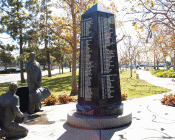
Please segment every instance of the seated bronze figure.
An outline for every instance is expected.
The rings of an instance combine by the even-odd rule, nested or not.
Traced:
[[[18,88],[18,86],[17,82],[12,82],[9,87],[9,91],[5,93],[0,96],[0,129],[1,127],[0,134],[0,138],[3,137],[10,138],[14,138],[23,137],[27,136],[28,132],[28,130],[24,127],[18,124],[21,123],[24,121],[24,116],[22,112],[20,111],[19,106],[19,97],[16,95],[15,94]]]

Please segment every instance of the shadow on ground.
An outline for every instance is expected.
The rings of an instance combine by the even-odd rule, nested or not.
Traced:
[[[81,139],[86,140],[92,140],[90,139],[97,140],[108,140],[112,138],[115,132],[120,131],[129,127],[131,125],[129,124],[127,125],[119,128],[115,128],[100,130],[83,129],[71,126],[67,123],[64,123],[63,127],[64,127],[65,130],[66,128],[66,132],[61,135],[57,140],[83,140]],[[106,131],[104,130],[108,130],[108,135],[103,136],[102,131]]]
[[[41,113],[43,114],[28,114],[26,120],[25,118],[24,124],[31,125],[36,125],[43,124],[47,125],[48,124],[52,124],[56,122],[54,121],[48,121],[47,114]]]

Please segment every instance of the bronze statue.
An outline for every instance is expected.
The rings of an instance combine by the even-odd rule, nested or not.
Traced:
[[[40,102],[36,103],[33,102],[34,99],[32,97],[34,96],[30,96],[33,93],[31,92],[35,92],[40,86],[40,85],[42,78],[42,74],[41,70],[40,65],[37,61],[33,60],[35,59],[35,54],[36,53],[32,52],[30,54],[30,59],[27,63],[26,65],[27,77],[28,88],[29,90],[29,113],[31,113],[31,114],[35,112],[33,111],[39,111],[41,107],[41,103]]]
[[[28,132],[28,130],[24,127],[18,124],[21,123],[24,121],[24,116],[22,112],[20,111],[19,106],[19,97],[16,95],[15,94],[18,88],[18,86],[17,82],[12,82],[9,87],[9,91],[5,93],[0,96],[0,129],[1,127],[0,134],[0,138],[3,137],[10,138],[14,138],[23,137],[27,136]]]

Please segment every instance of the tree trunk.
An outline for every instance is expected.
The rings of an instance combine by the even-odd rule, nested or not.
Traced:
[[[149,63],[148,60],[148,56],[146,52],[147,60],[146,67],[146,71],[148,71],[148,67]]]
[[[71,62],[69,62],[69,63],[70,73],[71,71]]]
[[[61,63],[59,66],[59,74],[61,74]]]
[[[168,62],[166,60],[166,56],[165,58],[165,62],[166,70],[168,70]]]
[[[46,3],[45,2],[46,10],[46,16],[45,14],[46,18],[46,29],[45,42],[46,53],[47,57],[48,71],[48,77],[49,77],[53,76],[51,74],[51,66],[50,62],[51,64],[50,59],[50,54],[48,50],[48,37],[47,24],[48,16],[47,5],[47,1],[45,1]]]
[[[73,55],[72,68],[72,87],[71,96],[77,95],[78,94],[77,87],[76,74],[76,49],[73,50]]]
[[[76,21],[75,6],[74,8],[75,4],[75,1],[73,0],[72,3],[71,11],[72,15],[73,25],[73,47],[72,45],[73,49],[73,53],[72,68],[72,88],[70,96],[78,95],[77,85],[76,76],[76,54],[77,44],[77,40],[76,25]]]
[[[25,83],[24,75],[23,66],[23,60],[20,61],[21,77],[21,83]],[[24,54],[23,53],[23,51],[22,44],[23,46],[22,33],[22,27],[20,30],[20,55]]]
[[[130,66],[131,74],[131,78],[132,76],[132,60],[131,63],[131,68]]]
[[[154,69],[156,69],[155,62],[155,52],[154,55]]]
[[[63,70],[64,68],[64,64],[62,62],[62,75],[64,73]]]
[[[7,70],[7,64],[5,62],[5,66],[4,64],[5,67],[5,70]]]
[[[159,68],[159,61],[157,59],[157,71]]]
[[[137,56],[136,54],[134,63],[135,67],[135,71],[137,67],[137,57],[136,59]]]
[[[51,74],[51,67],[50,62],[51,64],[50,59],[50,54],[51,53],[47,52],[47,58],[48,70],[48,77],[49,77],[53,76]]]
[[[46,60],[47,58],[46,62],[47,60],[48,70],[48,77],[51,77],[51,73],[50,60],[50,54],[48,50],[48,46],[47,48],[48,43],[47,36],[45,38],[45,42],[46,56]]]
[[[23,44],[22,31],[22,24],[21,20],[19,16],[19,6],[17,3],[17,16],[20,22],[20,55],[24,54],[23,53],[23,47],[22,49]],[[24,75],[23,68],[23,60],[20,61],[21,77],[21,83],[25,83]],[[18,4],[18,1],[17,2]]]

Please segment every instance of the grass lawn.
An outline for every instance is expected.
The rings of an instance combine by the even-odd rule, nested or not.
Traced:
[[[133,75],[131,79],[130,76],[130,71],[124,71],[124,73],[123,71],[121,75],[120,73],[120,77],[121,89],[122,94],[128,94],[128,98],[138,98],[151,95],[158,94],[166,92],[171,91],[171,90],[155,86],[145,81],[140,79],[136,79],[136,73],[133,72]]]
[[[122,94],[124,93],[128,94],[128,98],[138,98],[155,94],[158,94],[166,92],[171,91],[171,90],[158,87],[148,83],[140,79],[136,79],[136,73],[133,72],[133,76],[134,77],[130,78],[130,71],[123,71],[120,75],[121,90]],[[43,76],[42,79],[41,86],[46,87],[48,87],[51,92],[53,95],[66,94],[70,94],[71,90],[71,72],[69,72],[62,74],[58,74],[54,75],[51,77]],[[0,89],[1,87],[0,94],[7,92],[8,90],[9,83],[4,83],[6,84],[0,84]],[[22,83],[18,82],[19,86],[27,86],[27,83],[20,84]],[[78,76],[79,72],[77,70],[77,86],[78,84]]]
[[[51,76],[53,77],[43,76],[42,79],[41,86],[44,87],[48,87],[51,92],[53,95],[66,94],[70,94],[71,90],[71,81],[72,73],[70,72],[69,72],[62,74],[56,74]],[[11,83],[3,83],[5,84],[0,84],[0,96],[3,92],[4,93],[8,91],[9,84]],[[21,84],[20,80],[19,82],[18,80],[18,84],[19,88],[21,86],[27,86],[27,83],[23,83]],[[78,81],[78,76],[79,72],[77,70],[77,83]],[[27,82],[27,80],[25,81]]]

